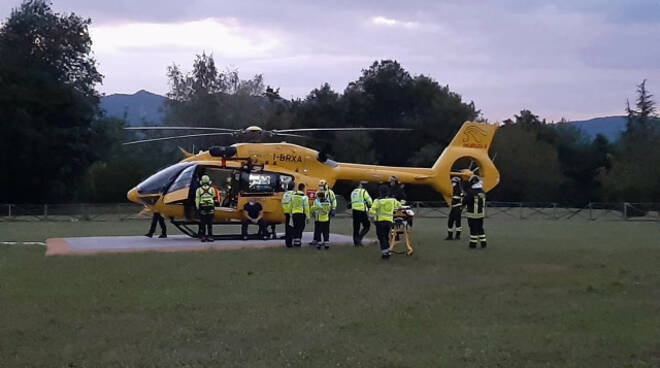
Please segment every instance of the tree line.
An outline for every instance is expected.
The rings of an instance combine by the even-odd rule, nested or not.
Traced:
[[[45,0],[27,0],[14,10],[0,28],[0,130],[0,158],[3,176],[0,186],[0,202],[13,203],[67,202],[72,201],[111,202],[124,201],[127,190],[158,169],[181,159],[177,146],[202,148],[235,143],[230,137],[220,136],[186,141],[126,146],[120,144],[143,135],[125,131],[126,121],[107,116],[100,110],[97,86],[103,79],[91,54],[91,40],[87,29],[91,21],[72,14],[56,14]],[[164,112],[164,125],[189,124],[227,128],[243,128],[253,124],[268,129],[331,127],[401,127],[414,129],[405,135],[385,133],[317,133],[311,139],[292,142],[328,152],[337,160],[373,164],[431,166],[465,120],[486,121],[477,107],[429,76],[412,74],[394,60],[374,61],[340,92],[325,83],[302,98],[287,100],[280,96],[279,89],[265,85],[262,74],[243,80],[236,69],[219,70],[212,55],[197,54],[189,73],[176,64],[168,67],[166,73],[170,88]],[[557,202],[573,205],[601,201],[660,202],[660,130],[653,98],[643,81],[638,87],[636,101],[625,105],[628,121],[626,132],[615,143],[600,135],[591,140],[578,129],[564,122],[550,123],[526,109],[501,123],[490,151],[501,174],[501,184],[488,195],[491,200],[510,201]],[[425,193],[419,199],[438,200],[437,194]]]

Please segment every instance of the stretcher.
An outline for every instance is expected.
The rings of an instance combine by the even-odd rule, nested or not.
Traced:
[[[395,209],[393,219],[393,226],[390,232],[389,242],[390,244],[389,250],[393,253],[400,254],[412,255],[414,251],[412,239],[412,221],[415,215],[414,211],[412,210],[410,206],[403,206]],[[399,251],[395,250],[396,245],[401,241],[402,238],[405,243],[405,250]]]

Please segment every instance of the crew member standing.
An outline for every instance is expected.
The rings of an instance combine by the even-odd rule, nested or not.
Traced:
[[[167,231],[164,219],[162,215],[158,212],[154,212],[152,218],[152,220],[149,231],[144,235],[147,237],[151,238],[155,232],[157,223],[160,227],[161,231],[159,238],[167,238]]]
[[[328,187],[327,181],[323,179],[319,181],[319,188],[316,192],[324,192],[326,197],[331,204],[332,208],[331,209],[331,216],[334,217],[337,205],[336,195],[335,194],[333,190]]]
[[[372,199],[366,189],[363,189],[367,182],[361,181],[356,189],[352,191],[350,196],[351,202],[353,225],[353,236],[354,246],[362,246],[362,240],[368,232],[370,228],[370,223],[368,215],[368,211],[372,204]]]
[[[318,192],[311,210],[315,218],[314,237],[312,245],[316,245],[317,249],[321,249],[323,247],[329,250],[329,239],[330,215],[332,204],[326,196],[326,192]]]
[[[292,239],[293,229],[291,215],[291,197],[295,191],[294,192],[295,186],[293,180],[287,184],[287,191],[283,195],[281,201],[282,210],[285,216],[285,243],[286,247],[292,247]]]
[[[300,247],[305,224],[309,220],[310,212],[309,199],[305,192],[305,183],[298,183],[298,190],[291,195],[291,216],[293,223],[293,239],[292,243],[294,247]]]
[[[383,185],[379,189],[379,198],[375,200],[369,212],[375,222],[377,234],[380,244],[382,259],[386,260],[390,258],[389,242],[390,232],[393,225],[393,214],[395,209],[401,206],[400,202],[390,196],[388,187]]]
[[[393,174],[389,179],[389,187],[390,197],[395,199],[403,203],[407,200],[407,197],[404,189],[404,185],[400,183],[398,177]]]
[[[201,179],[201,186],[196,191],[195,203],[199,214],[200,220],[199,238],[203,242],[213,242],[213,221],[216,195],[215,190],[211,185],[211,181],[208,175],[203,175]]]
[[[474,175],[469,179],[465,195],[466,210],[466,214],[470,231],[470,237],[469,248],[476,248],[477,243],[480,243],[482,248],[487,248],[487,242],[483,224],[485,215],[486,201],[486,197],[483,188],[482,182],[478,176]]]
[[[464,195],[461,186],[461,180],[458,176],[451,179],[452,187],[452,194],[451,207],[448,220],[448,234],[445,240],[450,240],[454,239],[459,240],[462,231],[461,222],[461,217]]]

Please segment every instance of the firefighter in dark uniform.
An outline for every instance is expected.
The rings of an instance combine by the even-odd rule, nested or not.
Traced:
[[[486,197],[483,188],[482,182],[478,176],[474,175],[468,180],[468,187],[465,193],[466,214],[470,231],[470,237],[469,248],[476,248],[478,242],[481,244],[481,248],[487,248],[487,242],[483,224],[485,215],[486,203]]]
[[[448,220],[448,234],[445,240],[460,239],[462,229],[461,224],[461,215],[462,211],[464,194],[461,185],[461,180],[458,176],[451,179],[452,187],[452,194],[451,207]]]

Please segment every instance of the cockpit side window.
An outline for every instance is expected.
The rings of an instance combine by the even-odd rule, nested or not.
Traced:
[[[166,168],[149,177],[138,185],[137,188],[139,194],[154,194],[163,193],[176,177],[186,168],[195,164],[191,162],[186,162],[184,163],[179,163]]]

